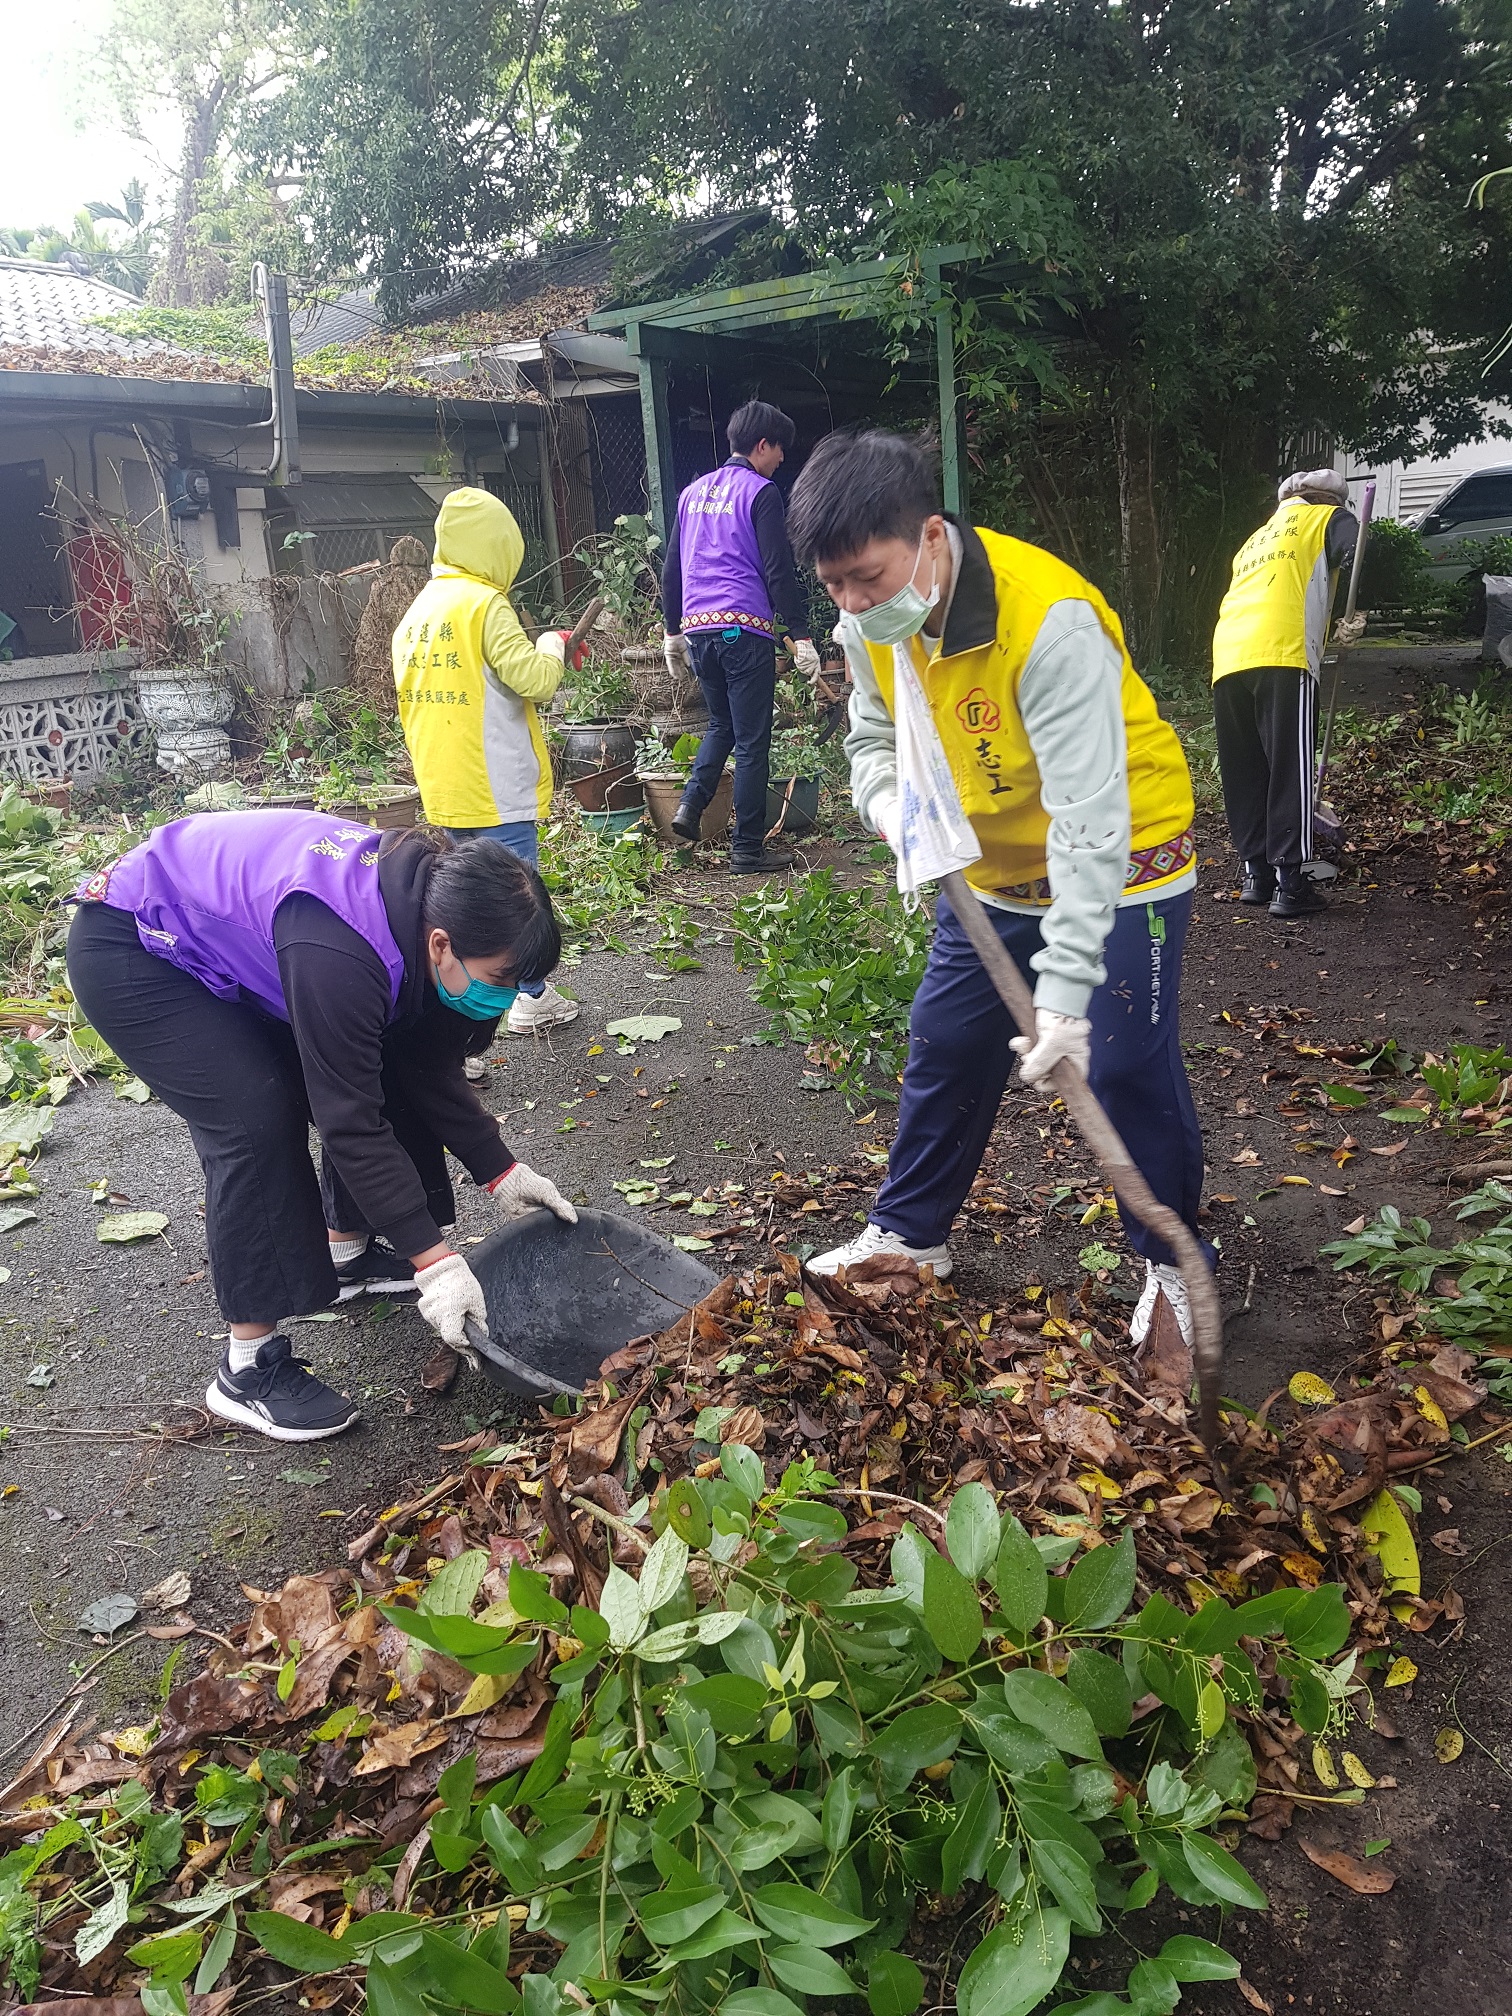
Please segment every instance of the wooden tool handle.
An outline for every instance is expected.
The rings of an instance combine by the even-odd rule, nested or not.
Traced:
[[[1191,1305],[1200,1405],[1199,1421],[1202,1441],[1216,1469],[1222,1356],[1222,1316],[1216,1281],[1195,1235],[1175,1211],[1157,1200],[1085,1079],[1068,1059],[1061,1059],[1049,1077],[1123,1206],[1149,1231],[1164,1239],[1174,1252]],[[945,875],[941,885],[998,993],[1026,1038],[1035,1039],[1036,1017],[1030,990],[987,916],[984,907],[958,870]]]
[[[566,642],[565,655],[569,664],[603,610],[605,602],[600,595],[592,599],[572,630]]]

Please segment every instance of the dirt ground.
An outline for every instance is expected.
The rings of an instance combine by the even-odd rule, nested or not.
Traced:
[[[466,1375],[444,1400],[420,1389],[427,1335],[403,1304],[295,1326],[296,1349],[365,1407],[361,1429],[332,1443],[291,1449],[228,1433],[172,1442],[156,1429],[190,1419],[222,1347],[204,1267],[200,1175],[184,1130],[159,1103],[136,1107],[96,1085],[65,1104],[39,1163],[38,1221],[0,1239],[0,1387],[7,1430],[0,1452],[0,1642],[8,1682],[0,1708],[0,1745],[11,1757],[98,1649],[77,1628],[85,1605],[115,1590],[140,1594],[178,1568],[192,1576],[194,1616],[207,1625],[244,1610],[242,1582],[275,1588],[285,1574],[330,1563],[378,1511],[445,1466],[441,1446],[516,1411],[500,1391]],[[1396,1040],[1418,1050],[1506,1035],[1507,940],[1482,941],[1431,861],[1400,861],[1378,887],[1344,878],[1328,915],[1289,927],[1228,901],[1233,866],[1225,838],[1210,820],[1182,990],[1184,1033],[1208,1147],[1210,1232],[1222,1241],[1229,1392],[1253,1405],[1302,1367],[1337,1379],[1367,1339],[1372,1298],[1317,1253],[1348,1221],[1389,1201],[1442,1223],[1452,1142],[1425,1128],[1400,1156],[1372,1156],[1403,1133],[1374,1117],[1283,1114],[1296,1043]],[[1183,2007],[1406,2016],[1430,1999],[1438,2016],[1512,2016],[1511,1848],[1503,1810],[1512,1815],[1512,1632],[1504,1596],[1512,1524],[1512,1465],[1490,1445],[1424,1476],[1423,1535],[1457,1527],[1464,1556],[1424,1548],[1425,1594],[1452,1580],[1465,1599],[1465,1621],[1448,1639],[1411,1641],[1421,1678],[1386,1697],[1395,1737],[1357,1728],[1350,1742],[1375,1774],[1397,1780],[1356,1807],[1305,1807],[1277,1844],[1247,1839],[1240,1851],[1272,1898],[1264,1919],[1171,1912],[1242,1954],[1252,2002],[1228,1985],[1187,1989]],[[738,888],[713,868],[674,877],[667,894],[707,907],[702,972],[666,978],[652,955],[591,956],[563,977],[584,1012],[550,1040],[501,1043],[484,1091],[512,1146],[579,1200],[612,1209],[645,1160],[671,1155],[678,1188],[766,1178],[777,1163],[818,1172],[886,1146],[889,1108],[861,1126],[837,1093],[801,1090],[802,1052],[752,1043],[764,1025],[719,922]],[[1046,1208],[1045,1187],[1091,1174],[1085,1157],[1047,1153],[1038,1101],[1010,1093],[994,1144],[994,1172],[1022,1195],[1022,1220],[973,1220],[956,1242],[961,1284],[1004,1300],[1028,1278],[1069,1281],[1088,1232]],[[90,1700],[104,1728],[143,1718],[167,1649],[144,1639],[104,1667]],[[1355,1897],[1304,1859],[1298,1840],[1353,1849],[1385,1836],[1396,1887],[1382,1897]],[[98,1244],[88,1186],[103,1177],[135,1206],[169,1214],[165,1238],[125,1249]],[[1385,653],[1350,699],[1390,711],[1424,668]],[[621,1058],[604,1023],[641,1011],[680,1015],[683,1029]],[[821,1245],[853,1229],[846,1210],[774,1229]],[[812,855],[858,877],[875,872],[861,848],[827,844]],[[491,1206],[463,1184],[459,1236],[487,1231]],[[1439,1765],[1432,1737],[1450,1719],[1468,1733],[1460,1761]],[[1079,1975],[1089,1989],[1131,1957],[1088,1948]],[[675,1210],[654,1220],[666,1231],[704,1229]],[[1359,1150],[1340,1168],[1331,1155],[1351,1129]]]

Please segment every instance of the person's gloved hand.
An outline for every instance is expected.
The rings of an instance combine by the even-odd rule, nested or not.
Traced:
[[[541,631],[536,639],[535,648],[541,654],[552,658],[565,668],[566,660],[566,648],[572,634],[569,630],[554,629]],[[589,652],[586,640],[576,647],[572,656],[572,669],[580,670]]]
[[[1021,1035],[1011,1039],[1010,1047],[1021,1058],[1020,1075],[1025,1085],[1036,1086],[1045,1081],[1061,1058],[1070,1059],[1083,1079],[1089,1074],[1091,1022],[1086,1018],[1068,1017],[1041,1007],[1036,1009],[1036,1034],[1033,1040]]]
[[[797,671],[811,681],[817,681],[821,671],[821,663],[818,651],[812,639],[793,639],[791,649]]]
[[[469,1316],[487,1328],[487,1311],[483,1288],[464,1258],[454,1252],[416,1271],[419,1314],[453,1349],[466,1349],[465,1322]]]
[[[487,1186],[507,1219],[522,1217],[532,1209],[544,1207],[569,1224],[577,1222],[577,1212],[552,1182],[522,1162],[516,1162],[510,1169]]]
[[[897,792],[893,791],[872,806],[870,817],[895,855],[901,854],[902,836],[902,813],[901,800]]]
[[[1337,648],[1349,648],[1359,643],[1365,631],[1367,619],[1365,612],[1358,612],[1353,616],[1340,618],[1333,627],[1332,640]]]
[[[676,678],[694,676],[685,635],[666,633],[663,642],[664,660],[670,673]]]

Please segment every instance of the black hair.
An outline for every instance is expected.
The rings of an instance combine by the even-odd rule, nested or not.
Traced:
[[[424,929],[443,929],[459,959],[508,957],[516,983],[532,983],[546,978],[559,964],[562,949],[561,932],[549,895],[537,871],[505,847],[490,839],[479,839],[441,850],[429,877],[423,903]]]
[[[794,484],[788,506],[788,529],[795,556],[803,566],[850,557],[876,538],[916,539],[926,519],[940,510],[938,480],[928,442],[874,429],[828,434],[813,450]]]
[[[740,407],[730,417],[726,430],[729,447],[732,453],[746,455],[764,440],[779,445],[786,451],[792,447],[796,430],[793,420],[776,406],[754,399]]]

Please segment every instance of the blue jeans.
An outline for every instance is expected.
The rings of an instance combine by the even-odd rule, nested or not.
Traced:
[[[453,840],[460,843],[483,838],[494,840],[535,869],[539,867],[539,844],[537,823],[533,821],[519,821],[473,829],[444,829]],[[539,981],[521,985],[518,991],[527,997],[538,998],[546,991],[546,982]]]
[[[689,635],[688,640],[691,662],[710,712],[710,725],[702,739],[683,802],[700,816],[715,794],[728,756],[735,755],[733,855],[750,857],[762,854],[767,827],[767,792],[776,680],[776,649],[773,640],[740,630],[732,634]]]
[[[926,970],[912,1009],[909,1048],[888,1175],[870,1215],[873,1221],[916,1247],[944,1242],[984,1156],[1015,1055],[1008,1047],[1016,1028],[944,895]],[[1193,900],[1189,892],[1118,909],[1102,955],[1108,978],[1092,995],[1090,1084],[1156,1196],[1196,1230],[1204,1169],[1201,1130],[1181,1054],[1177,1005],[1183,945]],[[1042,944],[1038,918],[988,907],[987,914],[1030,985],[1036,977],[1027,962]],[[1173,1259],[1167,1246],[1126,1215],[1123,1226],[1137,1253],[1159,1264]]]

